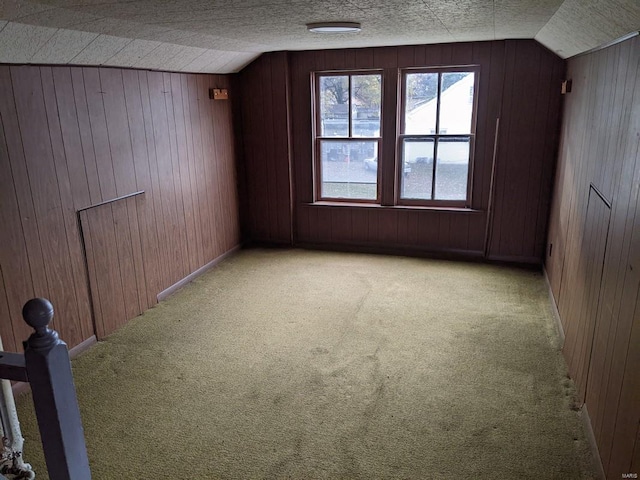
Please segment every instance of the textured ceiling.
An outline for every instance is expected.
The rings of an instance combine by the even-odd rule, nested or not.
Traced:
[[[640,29],[640,0],[328,0],[322,1],[294,0],[0,0],[0,62],[99,65],[108,65],[176,71],[226,73],[238,71],[264,51],[316,49],[451,42],[513,38],[534,38],[563,57],[569,57]],[[306,32],[305,23],[334,20],[362,22],[362,32],[355,34],[321,35]]]

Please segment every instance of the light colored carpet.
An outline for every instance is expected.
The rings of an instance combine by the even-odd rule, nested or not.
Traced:
[[[498,266],[397,257],[290,250],[247,250],[239,253],[82,355],[73,364],[93,474],[95,480],[176,478],[185,479],[250,479],[254,478],[333,479],[595,479],[590,452],[574,402],[574,390],[562,361],[544,279],[540,273]],[[19,412],[26,440],[26,458],[46,479],[30,397],[19,399]]]

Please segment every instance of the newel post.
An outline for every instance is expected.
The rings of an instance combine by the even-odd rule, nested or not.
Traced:
[[[91,476],[81,420],[72,374],[69,356],[66,344],[60,340],[57,332],[48,328],[54,313],[52,304],[48,300],[36,297],[25,304],[22,312],[24,319],[35,331],[24,344],[27,375],[30,384],[47,466],[51,480],[90,480]]]

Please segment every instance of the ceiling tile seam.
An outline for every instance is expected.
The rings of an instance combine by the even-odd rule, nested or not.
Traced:
[[[159,48],[165,43],[163,42],[158,42],[158,44],[151,50],[148,53],[141,57],[137,59],[137,62],[142,62],[142,60]],[[139,39],[131,39],[133,40],[111,57],[109,59],[105,60],[105,64],[110,60],[121,52],[124,48],[132,43],[136,40],[141,40]]]
[[[6,22],[0,29],[0,33],[4,30],[9,23],[12,23],[8,21],[6,21]]]
[[[98,6],[121,5],[133,3],[140,3],[140,0],[133,0],[129,1],[119,1],[95,4],[93,3],[89,4],[85,3],[76,5],[71,5],[63,7],[52,7],[55,8],[76,8],[78,12],[87,13],[82,11]],[[226,6],[209,6],[201,8],[193,8],[189,9],[190,12],[199,13],[206,13],[220,11],[221,8],[225,8]],[[121,20],[135,16],[140,16],[144,14],[136,13],[133,14],[124,12],[120,12],[117,16],[112,16],[107,18],[119,19]],[[260,3],[260,7],[286,6],[290,6],[290,1],[285,1],[283,2],[278,2]],[[184,8],[180,7],[173,9],[166,8],[162,11],[167,14],[175,14],[184,13]],[[240,12],[253,10],[256,6],[233,6],[234,10]],[[245,15],[239,14],[240,19]],[[95,13],[89,13],[93,15]],[[360,10],[364,11],[359,7]]]
[[[79,24],[80,26],[100,20],[108,19],[110,17],[99,16],[101,17],[97,17],[89,22],[85,21],[80,21],[68,24],[65,28],[89,33],[93,33],[104,34],[104,32],[97,32],[80,28],[76,28]]]
[[[183,49],[179,50],[170,57],[169,58],[165,58],[159,59],[163,62],[163,66],[170,63],[175,58],[179,55],[183,53],[184,49],[185,48],[189,48],[182,45],[178,45],[173,43],[164,42],[160,42],[162,43],[155,48],[158,48],[163,45],[170,45],[179,47],[183,47]],[[138,60],[139,62],[143,62],[145,58],[149,56],[155,49],[154,49],[146,55]],[[152,68],[159,68],[157,67],[149,67]]]
[[[493,0],[492,5],[493,3],[493,40],[496,40],[496,0]]]
[[[165,44],[169,44],[195,48],[205,48],[208,50],[215,50],[211,48],[203,47],[195,42],[189,42],[189,39],[202,34],[199,32],[190,32],[186,30],[179,30],[171,29],[160,24],[152,23],[146,23],[136,22],[140,25],[165,28],[169,31],[181,31],[189,34],[189,36],[180,39],[176,41],[167,42],[162,40],[152,39],[142,37],[133,39],[136,40],[157,41]],[[81,22],[67,26],[67,28],[88,33],[95,33],[101,35],[109,35],[106,33],[101,33],[86,29],[79,28],[81,29],[71,28],[77,25],[82,25],[86,22]],[[223,51],[245,53],[263,53],[263,51],[258,52],[254,51],[238,50],[220,50]],[[227,40],[232,42],[237,40],[237,39],[224,36],[217,36],[217,38]],[[128,38],[126,37],[119,37],[116,35],[110,35],[120,38]],[[108,19],[112,17],[102,17],[102,19]],[[251,42],[252,45],[262,45],[260,44],[256,44]]]
[[[18,22],[21,18],[28,17],[34,15],[34,11],[30,13],[27,13],[11,19],[10,21]],[[36,14],[40,14],[52,11],[53,10],[55,10],[59,7],[53,6],[49,8],[46,8],[37,12],[35,12]],[[38,4],[39,6],[43,6],[44,7],[45,6],[39,3]]]
[[[564,6],[567,1],[568,0],[564,0],[557,8],[554,12],[548,19],[546,23],[540,27],[540,28],[535,34],[532,38],[537,40],[537,38],[538,34],[547,26],[556,15],[560,9]]]
[[[212,72],[208,72],[208,69],[217,62],[218,62],[221,57],[219,56],[217,57],[216,57],[198,70],[198,73],[210,73]]]
[[[227,66],[233,62],[235,62],[240,54],[236,52],[235,54],[230,55],[230,58],[224,63],[219,66],[220,70],[225,70]]]
[[[237,42],[238,39],[222,35],[212,35],[195,30],[191,35],[172,42],[162,42],[165,43],[169,43],[189,47],[202,48],[206,48],[193,43],[195,42],[186,43],[189,39],[199,35],[208,35],[220,39],[226,40],[232,42]],[[156,23],[138,23],[141,25],[156,27],[167,28],[167,31],[179,31],[187,33],[192,33],[188,30],[176,29],[172,29],[166,26],[171,24],[171,22],[158,22]],[[272,46],[267,44],[256,43],[252,41],[251,42],[247,41],[246,44],[257,45],[267,47],[267,48]],[[223,50],[226,51],[243,53],[247,50]],[[263,53],[267,50],[257,52],[252,50],[247,53]],[[149,40],[146,38],[138,38],[142,40]],[[163,41],[161,40],[151,40],[154,41]],[[207,49],[212,50],[212,47]]]
[[[235,55],[231,58],[224,64],[219,68],[224,69],[233,62],[235,63],[239,58],[242,58],[242,61],[246,66],[247,62],[247,57],[245,57],[251,53],[249,52],[235,52]],[[233,69],[237,71],[237,67],[233,67],[235,68]],[[233,72],[229,72],[227,73],[231,73]]]
[[[194,47],[175,44],[171,44],[171,45],[175,45],[179,47],[182,47],[182,49],[177,51],[174,55],[167,59],[162,59],[163,65],[163,66],[167,65],[171,65],[175,58],[184,54],[185,50],[185,49],[192,48],[197,48],[199,47]],[[179,71],[179,69],[175,67],[174,71]]]
[[[207,71],[211,66],[217,64],[215,63],[219,62],[222,57],[223,56],[218,56],[213,60],[200,69],[199,72],[204,73],[213,73]],[[217,69],[221,71],[223,70],[225,66],[231,62],[231,58],[224,63],[220,65],[217,66]]]
[[[109,2],[94,3],[90,4],[91,7],[100,6],[117,5],[126,4],[139,3],[140,0],[131,0],[117,1]],[[80,3],[73,5],[68,5],[71,7],[84,7],[88,5],[85,3]]]
[[[97,36],[79,52],[73,58],[69,60],[69,63],[73,63],[73,61],[95,42],[102,37],[106,35],[100,34]],[[122,38],[130,41],[127,43],[116,52],[111,58],[119,53],[127,46],[134,41],[132,40],[134,39],[127,39],[123,37],[115,37],[118,38]],[[100,63],[97,65],[104,65],[104,63],[109,60],[107,59]]]
[[[455,37],[444,23],[440,18],[430,7],[425,1],[426,0],[422,0],[423,5],[428,9],[433,16],[435,18],[440,22],[443,27],[452,38],[456,38]]]
[[[210,51],[210,49],[204,49],[204,51],[199,55],[193,59],[188,63],[182,67],[181,67],[180,71],[182,71],[182,68],[185,68],[192,63],[196,62],[196,61]],[[194,47],[192,48],[196,48],[198,47]]]
[[[41,44],[40,48],[35,51],[28,59],[27,62],[28,62],[41,50],[46,46],[57,33],[60,29],[56,28],[49,38]],[[37,28],[41,28],[43,27],[39,27]]]

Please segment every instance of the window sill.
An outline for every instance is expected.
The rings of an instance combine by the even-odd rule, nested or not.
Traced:
[[[486,212],[484,210],[461,207],[444,207],[428,206],[406,205],[396,205],[384,206],[379,204],[371,203],[345,202],[317,201],[319,202],[304,203],[304,205],[312,207],[316,206],[323,207],[340,207],[380,209],[396,210],[421,211],[451,212],[460,213],[477,214]]]

